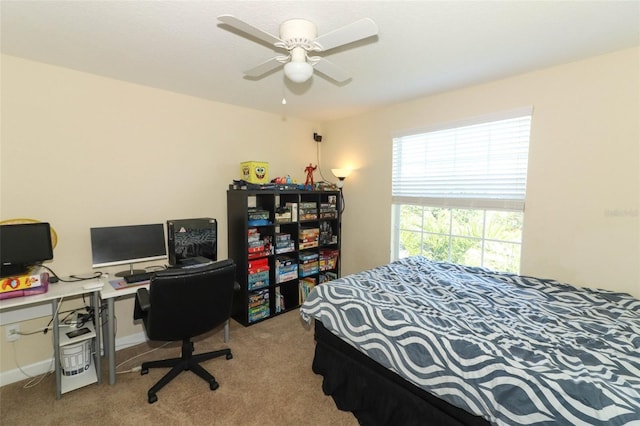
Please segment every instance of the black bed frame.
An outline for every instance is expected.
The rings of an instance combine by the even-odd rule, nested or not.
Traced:
[[[391,371],[385,368],[328,331],[319,321],[315,321],[316,348],[312,367],[314,372],[323,376],[323,393],[331,396],[340,410],[351,411],[362,425],[400,425],[404,426],[417,425],[457,426],[464,425],[490,425],[485,419],[475,416],[436,397],[410,383]]]

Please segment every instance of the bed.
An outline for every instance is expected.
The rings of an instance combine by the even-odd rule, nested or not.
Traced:
[[[487,269],[433,261],[417,255],[316,286],[301,307],[302,319],[314,324],[316,341],[313,370],[323,376],[323,391],[334,399],[338,408],[353,412],[362,425],[480,425],[485,424],[508,425],[640,425],[640,301],[626,294],[577,287],[555,281],[495,272]]]

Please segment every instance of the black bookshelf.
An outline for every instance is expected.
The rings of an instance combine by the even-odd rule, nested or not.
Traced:
[[[339,191],[265,190],[253,190],[229,189],[227,193],[228,255],[237,265],[236,279],[240,287],[234,298],[233,318],[246,326],[251,325],[299,307],[302,300],[314,285],[340,276],[341,244],[341,199]]]

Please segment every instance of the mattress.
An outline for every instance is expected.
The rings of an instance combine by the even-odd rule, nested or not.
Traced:
[[[316,286],[300,308],[304,320],[315,319],[336,336],[409,382],[457,407],[499,425],[585,424],[618,425],[640,422],[640,301],[626,294],[577,287],[556,281],[496,272],[481,268],[431,261],[423,257],[411,257]]]

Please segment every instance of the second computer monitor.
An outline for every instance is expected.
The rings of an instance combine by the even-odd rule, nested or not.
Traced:
[[[185,259],[201,257],[213,261],[217,260],[217,223],[216,219],[210,218],[194,218],[192,219],[185,219],[171,220],[167,221],[168,247],[168,252],[169,262],[171,266],[179,266],[183,264]]]
[[[115,276],[127,276],[145,272],[145,269],[133,269],[135,263],[166,259],[167,253],[165,242],[164,227],[162,223],[151,224],[101,227],[90,228],[90,233],[92,253],[92,266],[96,268],[117,265],[129,264],[129,270],[117,272]]]

